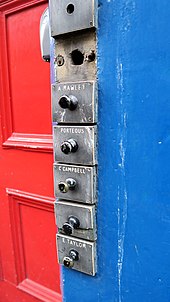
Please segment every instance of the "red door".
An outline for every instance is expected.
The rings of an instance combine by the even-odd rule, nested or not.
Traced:
[[[0,152],[0,302],[18,302],[25,301],[34,302],[38,300],[43,301],[61,301],[59,278],[55,242],[55,225],[53,209],[53,165],[51,126],[50,81],[50,71],[49,64],[42,61],[40,53],[39,40],[39,22],[42,13],[47,6],[47,1],[37,0],[20,0],[4,1],[0,0],[0,115],[1,119]]]

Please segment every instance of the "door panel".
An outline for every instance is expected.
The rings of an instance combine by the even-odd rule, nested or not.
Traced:
[[[41,5],[39,6],[29,7],[21,11],[8,15],[6,23],[8,52],[10,91],[12,103],[12,111],[13,131],[21,133],[40,133],[42,134],[51,132],[51,123],[47,116],[50,116],[50,77],[46,77],[49,72],[49,64],[45,64],[42,60],[40,55],[39,36],[39,18],[45,5]]]
[[[0,113],[1,123],[0,148],[0,232],[0,301],[6,302],[17,301],[37,301],[37,297],[41,301],[61,301],[59,270],[57,262],[55,243],[56,226],[55,226],[53,204],[54,200],[52,162],[53,164],[51,125],[50,84],[50,66],[41,59],[39,41],[39,25],[41,14],[47,6],[47,1],[9,1],[4,5],[5,1],[0,1],[0,85]]]

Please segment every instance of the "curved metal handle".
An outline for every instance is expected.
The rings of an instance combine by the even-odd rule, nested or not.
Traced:
[[[50,41],[49,24],[49,10],[50,9],[46,8],[41,17],[40,22],[40,43],[41,53],[42,59],[46,62],[50,62]]]

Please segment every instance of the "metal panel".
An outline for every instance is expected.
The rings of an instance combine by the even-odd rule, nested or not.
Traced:
[[[60,37],[55,40],[55,51],[54,49],[55,55],[54,63],[55,73],[55,82],[63,82],[78,81],[76,80],[83,81],[88,81],[96,79],[96,75],[97,71],[96,66],[96,36],[95,32],[91,31],[92,32],[84,32],[73,34],[69,34],[66,39],[60,38]],[[88,60],[88,56],[90,55],[93,50],[95,55],[95,59],[91,61]]]
[[[97,120],[97,87],[96,82],[92,81],[84,82],[68,82],[56,84],[52,84],[52,103],[53,107],[52,111],[53,115],[53,123],[95,123]],[[78,101],[78,107],[74,110],[60,108],[59,101],[64,96],[71,96],[75,96]]]
[[[54,140],[54,156],[55,162],[59,162],[72,163],[81,164],[92,165],[96,164],[97,160],[96,149],[96,135],[97,130],[96,126],[54,126],[54,136],[53,134]],[[78,149],[77,151],[73,153],[65,154],[61,151],[61,146],[64,142],[68,142],[69,140],[73,140],[78,145]]]
[[[95,13],[95,9],[97,4],[96,0],[61,0],[52,0],[50,1],[51,31],[51,35],[54,37],[63,34],[73,32],[78,30],[82,30],[88,28],[92,28],[97,26],[97,21]]]
[[[94,276],[96,273],[96,243],[83,240],[76,239],[72,237],[70,237],[63,235],[58,234],[57,237],[58,257],[59,263],[63,265],[63,260],[65,256],[68,256],[71,249],[72,249],[76,250],[79,254],[79,260],[74,262],[74,267],[73,265],[72,269],[75,270]]]
[[[80,202],[87,203],[91,204],[96,203],[97,197],[97,188],[96,171],[96,166],[92,167],[82,166],[69,165],[61,164],[54,164],[54,184],[55,196],[58,198],[77,201]],[[67,193],[62,193],[59,189],[59,183],[61,182],[65,182],[68,178],[73,178],[76,182],[76,186],[74,190],[70,190],[69,189]]]
[[[95,206],[91,206],[81,205],[71,202],[73,203],[62,201],[58,201],[55,204],[56,225],[57,224],[60,233],[65,234],[63,230],[63,225],[67,222],[69,221],[69,217],[76,217],[80,223],[80,225],[77,229],[73,228],[72,236],[88,240],[96,240],[96,225],[95,210]]]

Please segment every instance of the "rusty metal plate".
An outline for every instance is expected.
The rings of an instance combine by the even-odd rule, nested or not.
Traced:
[[[89,275],[95,276],[97,270],[96,255],[96,243],[94,242],[87,241],[74,238],[59,234],[57,234],[57,241],[58,259],[59,263],[63,265],[63,261],[65,257],[69,256],[71,250],[75,250],[78,254],[79,255],[79,259],[78,261],[74,261],[73,266],[71,269],[79,271]]]
[[[83,81],[81,82],[68,82],[56,84],[52,84],[52,107],[53,123],[97,123],[97,86],[95,81]],[[70,99],[70,104],[72,95],[77,101],[76,107],[72,109],[67,102],[64,104],[60,104],[62,100],[67,100],[66,98]],[[65,106],[67,108],[61,108]]]
[[[53,127],[54,149],[54,158],[55,162],[75,164],[91,165],[95,165],[97,162],[96,146],[97,134],[97,127],[95,126],[55,126]],[[60,149],[65,149],[66,145],[71,145],[71,143],[77,146],[77,151],[73,152],[73,148],[70,147],[71,152],[67,154],[63,153]]]
[[[61,201],[57,201],[55,204],[55,209],[56,223],[58,227],[59,232],[66,235],[71,235],[71,236],[92,241],[96,240],[97,235],[96,234],[96,224],[95,209],[95,205],[91,206],[83,205],[71,202]],[[70,217],[74,217],[78,220],[79,224],[78,228],[74,228],[69,220]],[[63,227],[65,225],[69,227],[68,230]],[[71,228],[71,233],[70,231]]]
[[[49,4],[50,13],[51,33],[52,37],[59,35],[76,31],[81,30],[88,28],[92,28],[97,26],[97,13],[96,15],[97,0],[62,0],[50,0],[50,6]]]
[[[54,64],[55,82],[71,82],[79,80],[80,81],[92,81],[96,79],[96,75],[97,71],[96,62],[97,57],[96,52],[96,33],[92,31],[93,32],[83,32],[74,34],[70,34],[66,39],[61,38],[57,38],[55,42],[55,51],[54,55],[55,57]],[[89,60],[89,56],[93,51],[94,57],[92,61]]]

